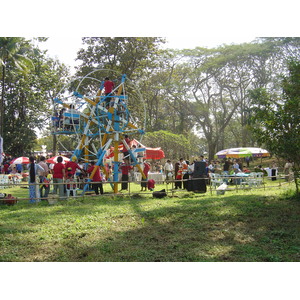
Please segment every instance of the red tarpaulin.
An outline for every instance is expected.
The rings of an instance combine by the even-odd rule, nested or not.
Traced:
[[[141,145],[141,147],[146,149],[146,153],[144,155],[144,159],[161,159],[165,157],[164,152],[160,147],[156,148],[150,148],[145,146],[135,139],[134,138],[131,142],[131,146],[135,144],[138,148],[138,145]],[[110,148],[110,152],[107,157],[108,158],[110,158],[114,156],[114,152],[113,154],[114,148],[112,147]],[[117,148],[119,148],[119,152],[123,150],[123,146],[122,144]]]

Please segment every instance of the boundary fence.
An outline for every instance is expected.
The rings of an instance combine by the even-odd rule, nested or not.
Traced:
[[[263,176],[260,184],[250,186],[246,184],[242,184],[242,178],[235,176],[222,176],[220,177],[222,181],[231,180],[236,183],[228,185],[224,190],[224,192],[229,191],[235,191],[237,192],[245,190],[254,189],[279,188],[287,184],[291,184],[293,180],[286,181],[286,177],[283,175],[277,175],[276,181],[270,181],[275,184],[266,186],[265,180],[270,180],[272,176]],[[204,193],[200,191],[189,191],[185,188],[176,188],[176,183],[181,183],[182,187],[186,184],[184,182],[193,181],[205,180],[206,186],[206,193],[210,192],[210,195],[217,191],[217,185],[214,186],[212,178],[207,177],[201,178],[175,180],[166,180],[161,184],[156,184],[160,190],[164,188],[167,194],[173,196],[178,193]],[[115,194],[113,192],[96,195],[93,190],[89,190],[84,194],[82,194],[82,189],[76,189],[76,195],[68,196],[64,195],[64,199],[70,198],[101,197],[109,195],[121,195],[128,196],[136,194],[145,195],[152,195],[153,191],[136,191],[136,188],[132,190],[132,184],[141,186],[142,181],[118,181],[117,183],[121,185],[123,183],[128,183],[128,190]],[[6,183],[0,182],[0,194],[6,193],[6,188],[15,187],[25,188],[29,190],[29,186],[35,185],[33,186],[41,185],[41,183]],[[49,198],[55,198],[59,199],[59,194],[53,194],[54,186],[57,185],[66,185],[66,182],[60,183],[56,183],[50,182],[50,189],[48,198],[35,198],[35,200],[49,200]],[[111,185],[117,182],[112,181],[106,181],[104,182],[98,182],[80,183],[83,184],[93,184],[102,183],[103,187],[108,184]],[[18,200],[30,200],[30,197],[18,197]],[[154,191],[158,191],[157,187]]]

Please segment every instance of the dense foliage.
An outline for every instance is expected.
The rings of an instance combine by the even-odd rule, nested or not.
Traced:
[[[3,110],[3,124],[0,125],[3,132],[4,144],[4,153],[16,156],[22,156],[27,155],[33,151],[36,144],[37,130],[46,129],[49,125],[51,99],[61,87],[68,72],[66,66],[46,56],[46,53],[34,46],[33,43],[23,38],[0,38],[2,62],[2,70],[0,74],[2,79],[1,92],[1,107]],[[19,59],[23,63],[21,66],[17,63]],[[9,42],[15,46],[6,46]],[[4,53],[9,53],[6,57]],[[2,51],[5,47],[6,52]]]
[[[217,151],[228,147],[249,146],[266,146],[266,141],[258,138],[249,130],[253,99],[247,91],[257,89],[266,89],[274,95],[281,96],[280,76],[288,74],[287,61],[291,56],[297,61],[300,56],[300,38],[262,38],[249,43],[237,45],[223,45],[214,49],[202,48],[176,50],[163,48],[165,40],[161,38],[139,37],[97,37],[91,38],[87,37],[82,39],[83,45],[76,58],[79,62],[75,76],[85,75],[96,69],[109,69],[120,74],[126,74],[141,91],[146,107],[146,140],[152,143],[148,146],[162,147],[168,158],[177,159],[179,155],[188,158],[207,152],[210,160]],[[36,137],[35,128],[48,129],[50,100],[69,76],[65,66],[60,62],[52,60],[31,41],[21,38],[0,38],[1,88],[1,106],[4,110],[3,119],[5,126],[1,126],[5,143],[5,151],[13,155],[20,155],[33,151]],[[56,141],[45,130],[43,143],[48,145],[47,149],[56,149]],[[135,116],[140,114],[140,105],[133,105],[130,109]],[[164,139],[175,142],[164,144]],[[185,143],[185,147],[179,147],[180,143]]]
[[[250,92],[253,102],[252,131],[259,142],[263,142],[267,145],[268,149],[278,156],[286,160],[289,159],[294,163],[294,172],[296,179],[299,178],[300,162],[300,158],[299,154],[300,150],[300,62],[296,61],[290,61],[288,64],[288,75],[284,76],[281,84],[282,90],[282,94],[273,94],[264,89],[257,89]],[[299,192],[297,179],[295,181],[298,193]]]

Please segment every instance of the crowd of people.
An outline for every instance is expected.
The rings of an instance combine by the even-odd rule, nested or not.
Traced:
[[[191,178],[193,174],[194,170],[194,165],[196,161],[200,161],[205,162],[206,167],[205,171],[205,175],[210,179],[212,173],[233,175],[239,173],[251,173],[249,166],[249,158],[245,158],[237,159],[228,158],[221,160],[212,160],[210,161],[202,155],[200,156],[200,160],[196,160],[191,163],[187,160],[181,158],[174,164],[168,159],[165,164],[163,168],[162,168],[166,177],[166,181],[175,180],[175,189],[183,187],[185,183],[180,180]],[[293,164],[289,159],[284,165],[283,170],[285,177],[285,181],[291,181],[293,177],[293,171],[292,173]],[[276,175],[278,171],[277,164],[274,159],[269,167],[271,170],[271,179],[276,181]],[[265,174],[263,175],[268,175],[266,171],[262,166],[263,165],[259,165],[254,168],[254,172],[261,172]]]
[[[9,163],[14,160],[10,157],[5,158],[4,162],[0,167],[0,173],[11,175],[18,173],[22,176],[28,177],[29,189],[29,196],[31,204],[41,200],[47,199],[50,192],[50,187],[53,182],[53,194],[59,194],[59,199],[65,199],[70,188],[74,193],[73,185],[83,187],[85,180],[91,176],[91,187],[98,196],[99,192],[103,195],[103,188],[102,183],[104,176],[102,172],[98,166],[95,166],[95,162],[91,162],[85,167],[82,162],[77,162],[77,158],[73,155],[70,161],[63,163],[62,155],[57,157],[57,162],[53,164],[46,162],[46,158],[43,156],[39,156],[38,163],[32,155],[29,159],[29,164],[19,164]]]
[[[30,157],[30,162],[28,166],[30,176],[29,176],[30,202],[34,203],[37,201],[47,199],[50,192],[51,183],[53,183],[53,194],[58,194],[60,199],[62,200],[66,199],[66,196],[71,195],[75,196],[76,188],[79,183],[82,182],[81,179],[91,177],[91,185],[96,194],[98,195],[100,189],[100,193],[103,194],[103,187],[102,185],[103,175],[98,166],[95,166],[95,162],[92,161],[85,169],[83,165],[78,163],[76,156],[72,156],[71,160],[63,164],[63,158],[60,156],[57,157],[57,162],[53,164],[45,163],[45,157],[41,156],[39,163],[35,162],[34,157]]]
[[[104,194],[102,181],[113,181],[112,165],[105,164],[105,168],[100,168],[94,161],[84,165],[81,160],[78,162],[76,156],[72,156],[70,161],[63,163],[63,159],[60,155],[55,164],[46,163],[45,156],[40,156],[37,163],[33,157],[30,157],[30,162],[26,168],[21,164],[10,163],[10,158],[6,158],[0,166],[0,172],[3,174],[23,174],[24,169],[27,169],[28,175],[29,189],[30,202],[35,202],[41,199],[47,199],[50,192],[51,183],[53,183],[53,193],[58,194],[60,199],[64,199],[74,192],[73,186],[83,189],[87,181],[87,177],[91,179],[89,185],[96,195]],[[175,179],[175,189],[186,188],[185,179],[191,179],[193,175],[196,161],[205,162],[205,176],[209,179],[212,173],[223,174],[235,174],[241,172],[250,173],[246,159],[235,159],[213,160],[209,162],[208,159],[201,155],[199,160],[195,160],[191,162],[182,158],[173,163],[168,158],[163,165],[159,159],[152,164],[144,158],[144,152],[133,152],[139,167],[133,166],[132,161],[127,148],[136,149],[137,145],[131,145],[130,139],[126,135],[122,151],[123,153],[123,162],[119,164],[118,170],[121,175],[121,190],[128,190],[128,181],[135,181],[135,173],[143,170],[143,175],[141,181],[141,191],[149,190],[153,191],[155,186],[155,181],[148,178],[149,172],[160,173],[164,174],[165,180],[167,184]],[[287,161],[283,169],[286,181],[291,181],[293,164],[291,161]],[[271,179],[276,181],[276,175],[278,167],[274,159],[270,166],[272,172]],[[267,172],[259,165],[253,169],[256,172]]]

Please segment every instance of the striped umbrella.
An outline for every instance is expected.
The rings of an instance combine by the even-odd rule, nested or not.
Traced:
[[[46,160],[46,162],[52,164],[57,163],[57,158],[60,156],[56,156],[52,157]],[[70,160],[69,158],[64,156],[60,155],[63,159],[62,163],[64,164]]]
[[[30,162],[28,157],[19,157],[15,159],[14,159],[9,163],[11,164],[29,164]]]

